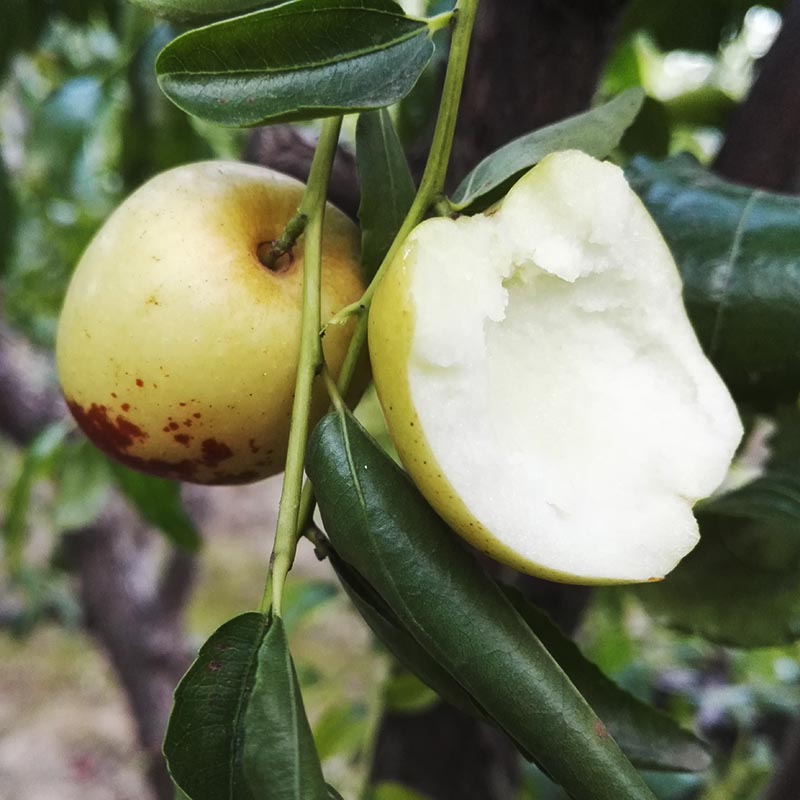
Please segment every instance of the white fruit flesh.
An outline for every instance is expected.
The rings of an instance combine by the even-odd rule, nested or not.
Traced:
[[[402,424],[386,406],[392,392],[376,367],[376,381],[399,452],[414,478],[420,441],[453,492],[430,492],[428,498],[445,518],[483,549],[530,572],[580,583],[657,580],[671,570],[699,539],[691,504],[713,492],[722,481],[743,431],[728,391],[701,350],[683,307],[679,274],[660,233],[618,168],[573,151],[551,155],[519,182],[494,213],[456,220],[432,220],[418,227],[405,246],[402,259],[413,330],[405,369],[409,400],[422,431],[404,445]]]

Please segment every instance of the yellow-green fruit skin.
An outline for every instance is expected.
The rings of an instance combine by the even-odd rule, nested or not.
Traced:
[[[277,239],[298,208],[305,188],[300,182],[265,168],[233,162],[205,162],[179,167],[155,177],[130,196],[110,217],[87,248],[74,273],[64,303],[57,336],[57,364],[62,391],[78,423],[99,448],[128,466],[163,477],[205,484],[251,483],[280,471],[285,461],[299,349],[304,241],[302,237],[274,271],[266,268],[258,257],[259,246]],[[360,298],[364,288],[359,265],[359,230],[340,210],[328,205],[325,217],[322,277],[322,319]],[[330,329],[323,342],[327,362],[335,375],[344,359],[353,325]],[[312,415],[317,420],[328,406],[322,385],[316,387]]]
[[[421,423],[412,403],[407,366],[414,337],[414,312],[411,288],[413,271],[416,267],[413,248],[403,247],[393,260],[377,289],[371,305],[368,334],[373,378],[389,432],[402,463],[425,498],[450,527],[475,547],[498,561],[525,573],[560,582],[576,582],[573,575],[548,569],[522,558],[515,552],[498,541],[496,537],[472,515],[444,474],[426,441]],[[596,583],[610,583],[606,579]]]

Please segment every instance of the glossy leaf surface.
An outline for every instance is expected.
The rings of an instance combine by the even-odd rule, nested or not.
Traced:
[[[711,766],[711,760],[704,744],[691,733],[682,729],[666,714],[639,700],[618,686],[590,661],[585,658],[575,643],[564,635],[546,615],[530,603],[517,591],[504,586],[504,591],[522,617],[604,722],[626,755],[641,769],[688,772],[704,771]]]
[[[304,708],[282,621],[277,617],[272,622],[259,650],[252,693],[244,713],[244,740],[242,756],[245,776],[254,798],[260,800],[326,800],[328,793]]]
[[[604,105],[525,135],[502,147],[490,155],[471,171],[454,192],[451,200],[457,210],[481,211],[503,196],[513,182],[547,155],[560,150],[573,149],[581,150],[599,159],[603,159],[618,145],[623,134],[635,119],[643,103],[644,95],[640,89],[634,88],[626,91]]]
[[[741,647],[765,647],[789,644],[800,638],[800,558],[796,533],[780,538],[780,531],[763,527],[744,520],[723,517],[713,518],[709,516],[701,521],[701,542],[662,583],[637,587],[633,591],[649,613],[659,622],[725,645]]]
[[[796,407],[786,407],[766,424],[768,433],[755,428],[746,448],[752,450],[755,444],[767,454],[758,477],[735,489],[703,501],[697,508],[702,534],[701,543],[662,584],[638,588],[636,594],[654,616],[662,622],[724,644],[746,647],[756,647],[788,644],[800,638],[800,490],[800,414]]]
[[[662,162],[635,159],[627,175],[657,222],[676,259],[684,281],[684,297],[691,320],[704,349],[737,399],[754,402],[770,408],[783,398],[796,398],[800,383],[800,198],[765,192],[723,181],[698,165],[691,157],[682,156]]]
[[[376,111],[362,113],[359,117],[356,132],[356,152],[361,196],[358,215],[362,231],[362,266],[367,280],[371,279],[382,261],[401,226],[413,201],[416,190],[402,146],[396,132],[389,113],[385,108]]]
[[[168,767],[175,782],[191,800],[326,800],[328,795],[304,710],[282,622],[277,618],[268,626],[264,615],[248,613],[234,618],[218,629],[202,647],[196,660],[178,686],[164,746]]]
[[[217,16],[227,16],[279,4],[280,0],[216,0],[130,0],[135,4],[144,8],[156,15],[170,20],[181,21],[196,19],[205,19]]]
[[[602,800],[623,797],[652,799],[652,794],[585,701],[494,583],[463,548],[396,465],[375,445],[351,416],[328,415],[317,427],[311,440],[307,465],[327,531],[339,555],[355,568],[385,601],[418,643],[475,698],[492,718],[543,765],[576,800]]]
[[[620,688],[582,655],[576,645],[559,631],[549,618],[509,587],[501,587],[526,624],[548,650],[600,717],[627,756],[640,768],[677,771],[701,771],[708,768],[710,761],[704,745],[690,733],[682,729],[668,716],[640,701]],[[422,648],[370,587],[333,553],[332,560],[339,577],[357,608],[377,636],[396,657],[448,702],[466,712],[493,721],[468,692]]]
[[[399,100],[411,89],[433,53],[427,22],[406,17],[392,0],[296,0],[269,9],[211,25],[180,36],[164,49],[155,64],[161,87],[168,97],[187,113],[227,126],[243,126],[309,119],[387,106]]]

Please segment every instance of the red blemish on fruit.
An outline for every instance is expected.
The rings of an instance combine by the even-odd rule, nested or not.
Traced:
[[[249,441],[249,445],[251,453],[258,453],[260,449],[253,438],[252,437]]]
[[[193,417],[198,419],[201,418],[202,414],[198,412],[193,413]]]
[[[117,398],[117,394],[113,392],[111,393],[111,397],[116,399]]]
[[[188,459],[173,462],[162,459],[152,458],[141,458],[125,453],[114,453],[113,455],[122,463],[129,467],[155,476],[182,481],[194,481],[198,465],[195,461]]]
[[[177,422],[172,421],[168,424],[169,430],[173,431],[178,430],[180,426]]]
[[[203,459],[203,463],[212,468],[216,467],[223,461],[232,457],[233,453],[229,446],[212,438],[203,440],[201,444]]]
[[[137,378],[135,382],[137,386],[138,387],[142,388],[144,385],[144,381],[142,380],[143,379]]]
[[[118,416],[114,420],[109,414],[109,410],[106,406],[92,403],[88,410],[76,402],[67,400],[68,407],[81,428],[86,434],[101,450],[112,455],[116,454],[129,448],[138,441],[142,441],[147,438],[147,434],[138,426],[122,416]]]
[[[187,419],[182,423],[187,427],[191,427],[192,425],[192,421],[191,419]]]
[[[130,404],[126,403],[122,403],[121,407],[124,412],[128,412],[130,409]]]
[[[177,434],[172,438],[179,443],[185,446],[188,446],[192,438],[189,434]]]

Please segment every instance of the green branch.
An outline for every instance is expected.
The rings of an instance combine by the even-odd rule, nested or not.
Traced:
[[[285,472],[269,575],[259,609],[264,614],[271,608],[275,616],[281,616],[281,604],[285,581],[294,559],[300,530],[299,514],[305,451],[309,430],[309,419],[315,375],[324,361],[319,333],[321,317],[321,274],[323,226],[328,186],[341,126],[341,117],[333,117],[324,122],[312,165],[307,187],[297,217],[306,217],[301,342]]]

